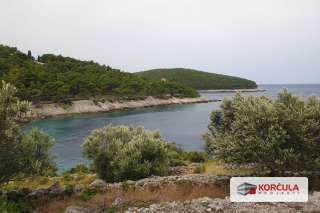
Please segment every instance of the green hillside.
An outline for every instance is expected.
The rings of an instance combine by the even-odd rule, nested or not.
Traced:
[[[68,101],[76,99],[85,99],[104,96],[116,98],[123,98],[127,99],[142,98],[146,96],[162,97],[170,95],[177,97],[194,97],[198,96],[198,92],[190,87],[178,83],[170,82],[164,82],[157,80],[147,80],[131,73],[127,73],[92,61],[83,61],[72,58],[47,54],[40,56],[36,59],[30,53],[26,54],[21,52],[16,48],[0,45],[0,82],[4,80],[15,85],[18,89],[18,94],[20,98],[27,99],[36,102],[57,102]]]
[[[200,90],[226,89],[249,89],[257,87],[256,82],[242,78],[237,77],[218,74],[205,72],[191,69],[177,68],[173,68],[171,69],[156,69],[135,73],[139,76],[141,76],[149,80],[159,80],[163,78],[167,80],[167,81],[178,82],[194,88]]]

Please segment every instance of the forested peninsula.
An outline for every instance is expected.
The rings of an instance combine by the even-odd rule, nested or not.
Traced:
[[[180,68],[174,68],[170,69],[155,69],[139,72],[135,74],[149,80],[161,80],[168,82],[173,82],[180,83],[198,90],[220,90],[241,89],[257,89],[257,84],[253,81],[243,78],[238,77],[219,74],[208,72],[199,71],[199,70]]]
[[[106,65],[102,65],[93,61],[84,61],[69,57],[65,57],[60,55],[46,54],[39,56],[35,58],[29,50],[27,54],[20,51],[16,48],[3,45],[0,45],[0,79],[13,84],[18,90],[18,98],[25,99],[37,103],[65,103],[78,100],[96,99],[100,101],[137,100],[142,100],[150,96],[157,98],[194,98],[199,97],[198,92],[192,88],[176,82],[165,82],[158,80],[148,80],[139,76],[116,69]]]

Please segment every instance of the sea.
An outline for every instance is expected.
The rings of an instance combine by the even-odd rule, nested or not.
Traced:
[[[97,128],[100,128],[108,124],[119,125],[142,126],[150,130],[159,130],[163,138],[169,141],[177,143],[185,150],[202,150],[204,143],[201,136],[206,133],[209,122],[210,113],[214,110],[219,109],[221,102],[212,102],[208,103],[200,103],[180,105],[171,105],[120,111],[101,113],[74,115],[62,117],[57,117],[34,121],[25,125],[23,129],[26,133],[35,127],[40,128],[54,138],[56,142],[50,153],[56,158],[59,171],[62,172],[80,163],[88,164],[87,160],[83,158],[81,151],[81,145],[92,131]],[[277,93],[283,89],[287,89],[294,94],[305,99],[311,96],[320,96],[320,84],[291,84],[287,85],[284,84],[280,85],[259,85],[260,89],[266,90],[262,92],[249,92],[243,93],[244,95],[263,96],[267,96],[273,98],[277,98]],[[214,99],[222,100],[224,98],[234,96],[235,92],[220,92],[206,93],[200,95]]]

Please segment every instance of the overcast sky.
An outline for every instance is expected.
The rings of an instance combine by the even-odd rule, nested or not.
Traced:
[[[244,77],[254,80],[260,83],[320,83],[320,0],[314,0],[136,0],[0,0],[0,43],[17,47],[25,52],[30,49],[34,55],[46,53],[60,54],[77,58],[96,61],[125,71],[134,72],[153,68],[176,67],[183,67]]]

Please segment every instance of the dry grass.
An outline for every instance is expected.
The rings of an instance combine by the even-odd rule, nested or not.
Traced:
[[[46,188],[57,182],[58,182],[63,186],[79,184],[86,185],[90,184],[92,181],[96,179],[96,175],[92,174],[88,175],[89,174],[83,174],[79,173],[81,174],[76,174],[72,175],[57,177],[30,177],[12,181],[0,187],[1,190],[6,190],[8,191],[21,188],[31,188],[33,189]]]
[[[230,169],[232,168],[226,168],[223,164],[218,161],[214,160],[209,161],[204,163],[204,168],[205,172],[204,173],[219,175],[225,175],[229,176],[236,175],[250,175],[256,171],[252,168],[244,168],[238,167],[240,168],[236,168]]]
[[[111,211],[123,211],[129,207],[134,206],[141,206],[163,201],[183,201],[202,197],[223,198],[227,195],[227,191],[226,187],[212,184],[197,184],[187,181],[180,181],[173,184],[160,184],[150,185],[147,187],[141,187],[129,186],[124,183],[122,187],[110,189],[106,191],[94,193],[85,199],[84,192],[70,197],[59,198],[46,201],[43,201],[43,205],[37,209],[37,212],[59,213],[64,211],[69,205],[91,206],[104,205],[109,206]],[[27,187],[32,188],[45,188],[58,181],[63,186],[70,185],[81,184],[85,186],[89,185],[92,181],[96,179],[96,175],[80,174],[49,178],[40,177],[34,178],[27,178],[23,180],[11,182],[2,188],[11,189]],[[197,165],[203,167],[204,173],[219,175],[251,175],[255,170],[248,168],[238,168],[232,169],[224,167],[223,164],[216,161],[210,161]],[[117,198],[121,198],[124,202],[122,205],[115,207],[110,207]]]
[[[37,209],[37,212],[51,212],[56,213],[63,212],[65,208],[71,205],[89,206],[93,207],[100,206],[107,206],[112,210],[123,211],[129,207],[134,206],[139,206],[164,201],[183,201],[201,197],[224,198],[227,194],[227,190],[225,186],[211,184],[197,183],[193,183],[189,181],[181,181],[174,183],[166,183],[151,185],[144,187],[139,187],[133,186],[113,188],[105,191],[94,194],[87,200],[84,200],[82,194],[74,195],[66,199],[54,200]],[[119,206],[111,208],[112,203],[118,198],[122,198],[123,204]]]

